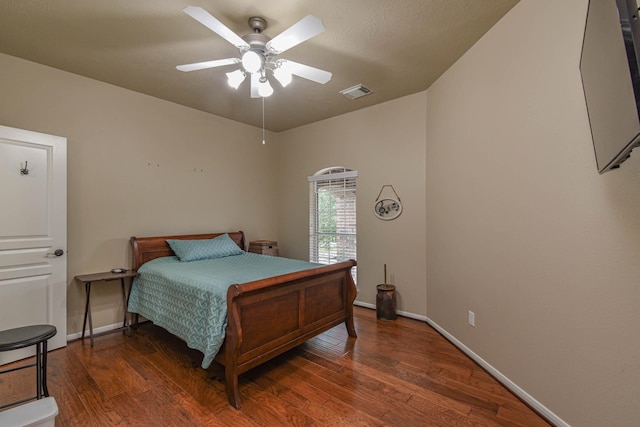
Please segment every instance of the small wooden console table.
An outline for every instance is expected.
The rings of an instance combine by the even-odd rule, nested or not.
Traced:
[[[75,276],[77,280],[84,283],[86,295],[85,310],[82,334],[82,339],[84,339],[87,320],[89,320],[89,330],[91,347],[94,347],[94,336],[125,330],[130,334],[127,312],[128,294],[125,284],[125,279],[129,278],[131,281],[138,273],[134,271],[126,271],[121,273],[106,272],[82,275]],[[110,282],[110,281],[120,280],[122,293],[124,312],[124,318],[122,327],[111,330],[94,335],[93,331],[90,298],[92,282]]]

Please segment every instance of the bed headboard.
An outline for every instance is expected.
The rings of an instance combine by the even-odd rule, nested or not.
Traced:
[[[132,248],[132,270],[136,271],[143,264],[156,258],[176,255],[165,240],[170,239],[193,240],[202,239],[210,239],[226,233],[222,233],[197,234],[166,236],[144,237],[131,237],[130,241]],[[242,250],[246,250],[244,231],[226,232],[231,238]]]

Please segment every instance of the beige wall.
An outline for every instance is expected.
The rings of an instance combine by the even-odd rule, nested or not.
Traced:
[[[262,145],[261,130],[82,77],[0,54],[0,124],[68,137],[68,333],[78,332],[82,326],[84,289],[72,279],[75,275],[109,270],[114,267],[130,265],[129,236],[213,231],[244,230],[248,239],[277,239],[276,170],[277,148],[275,144]],[[124,315],[117,282],[112,282],[113,286],[95,288],[92,294],[94,325],[98,327],[117,323]]]
[[[427,91],[427,142],[426,193],[428,317],[433,320],[569,424],[577,426],[636,426],[640,417],[640,375],[638,327],[640,323],[640,153],[636,153],[620,170],[599,176],[596,169],[579,71],[579,63],[587,0],[522,0],[481,40]],[[467,325],[468,309],[476,313],[476,328]]]
[[[288,257],[308,259],[308,234],[309,202],[307,177],[322,169],[333,166],[343,166],[358,171],[357,186],[357,203],[358,301],[375,305],[376,285],[384,282],[384,264],[387,263],[388,281],[397,286],[398,310],[421,316],[426,314],[424,218],[425,214],[424,186],[425,176],[425,115],[426,101],[424,92],[278,134],[280,147],[278,161],[281,209],[279,235],[281,253]],[[382,186],[391,183],[403,202],[403,213],[393,221],[378,220],[373,213],[373,206]],[[394,195],[386,188],[383,195]]]

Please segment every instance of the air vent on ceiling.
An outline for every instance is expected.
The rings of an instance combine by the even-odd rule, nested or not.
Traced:
[[[357,85],[340,91],[341,94],[350,99],[354,99],[362,97],[370,94],[374,92],[373,90],[368,88],[361,84]]]

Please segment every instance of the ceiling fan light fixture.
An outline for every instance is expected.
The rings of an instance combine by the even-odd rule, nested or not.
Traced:
[[[262,97],[268,97],[272,95],[274,91],[272,86],[270,84],[266,77],[264,77],[260,79],[258,86],[258,94]]]
[[[241,83],[245,80],[246,76],[244,72],[240,70],[237,70],[232,72],[226,73],[228,80],[228,85],[237,90]]]
[[[262,69],[263,65],[263,57],[254,51],[253,50],[249,50],[242,54],[242,65],[245,70],[250,73],[257,73]]]
[[[293,75],[321,84],[325,84],[331,80],[333,73],[289,60],[276,59],[278,55],[316,36],[325,31],[325,27],[320,19],[312,15],[308,15],[273,38],[262,33],[267,27],[266,19],[259,17],[251,17],[248,22],[252,32],[241,37],[203,8],[194,6],[189,6],[182,9],[185,13],[233,45],[238,49],[239,57],[213,60],[176,66],[178,70],[186,72],[226,66],[229,65],[242,64],[238,70],[226,73],[229,85],[237,90],[249,73],[250,80],[250,94],[251,98],[267,97],[273,94],[274,90],[267,78],[267,73],[275,78],[283,88],[291,83]]]
[[[273,71],[273,75],[283,87],[285,87],[292,82],[292,73],[288,70],[287,70],[285,65],[283,65],[278,67]]]

